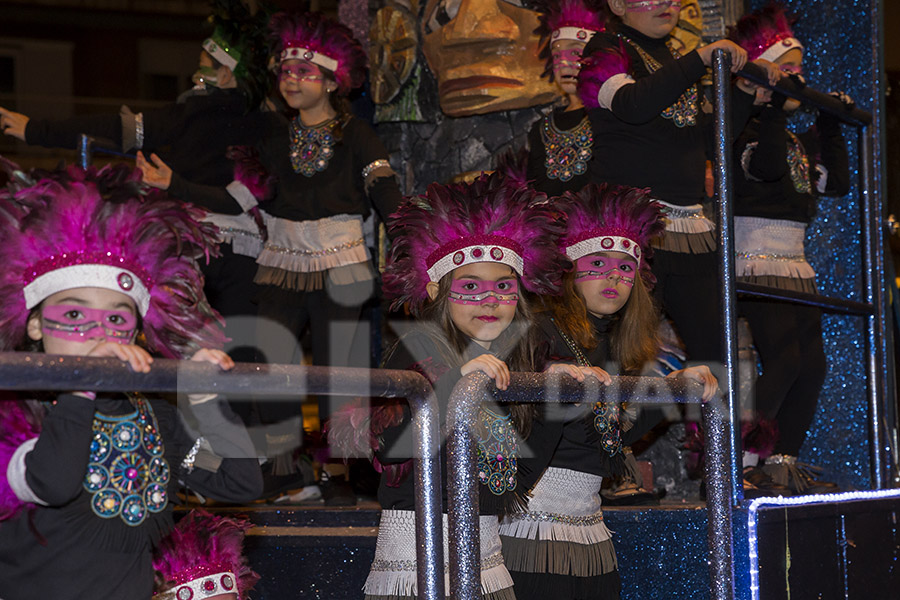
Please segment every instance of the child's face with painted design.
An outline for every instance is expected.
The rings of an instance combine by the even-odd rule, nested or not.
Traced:
[[[97,346],[104,342],[131,344],[138,332],[139,316],[133,300],[123,293],[103,288],[86,287],[61,291],[51,295],[42,302],[40,310],[33,314],[27,324],[27,334],[31,340],[42,341],[45,353],[52,354],[86,356]]]
[[[623,252],[600,252],[579,258],[576,262],[576,275],[575,288],[584,300],[589,313],[599,317],[611,315],[622,309],[630,297],[635,278],[638,274],[638,265],[634,258]]]

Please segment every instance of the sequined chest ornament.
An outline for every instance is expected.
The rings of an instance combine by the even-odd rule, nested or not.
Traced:
[[[664,110],[660,113],[663,118],[670,120],[679,128],[696,125],[698,112],[698,85],[694,84],[685,90],[675,103]],[[652,74],[661,68],[661,64],[641,47],[627,37],[621,34],[616,35],[632,47],[638,54],[648,72]],[[679,59],[681,56],[668,39],[666,45],[670,53],[675,59]]]
[[[134,395],[130,399],[136,410],[124,416],[111,416],[95,412],[89,462],[83,486],[92,495],[91,506],[95,514],[102,518],[108,519],[119,517],[129,526],[136,526],[142,523],[150,513],[162,512],[167,503],[167,486],[170,476],[170,468],[163,456],[164,448],[156,419],[148,402],[142,397]]]
[[[586,115],[573,130],[561,130],[557,128],[551,114],[543,120],[541,132],[545,150],[545,159],[544,163],[548,179],[557,179],[563,182],[569,181],[575,176],[584,174],[587,169],[587,165],[592,156],[593,134],[589,119]]]
[[[334,130],[339,121],[333,120],[314,127],[305,127],[297,117],[291,121],[290,158],[293,170],[307,177],[311,177],[317,173],[325,170],[334,153],[334,146],[336,142]]]
[[[517,485],[517,466],[518,448],[517,435],[514,429],[509,415],[504,416],[482,407],[476,424],[478,467],[478,475],[480,483],[487,486],[491,493],[498,496],[515,490]]]

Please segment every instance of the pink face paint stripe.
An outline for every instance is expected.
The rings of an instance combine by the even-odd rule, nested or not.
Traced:
[[[450,301],[456,303],[478,305],[490,303],[496,303],[513,305],[518,302],[518,281],[514,279],[502,280],[497,282],[471,279],[461,279],[452,281],[449,297]]]
[[[676,0],[626,0],[626,12],[649,12],[661,7],[668,8],[674,6],[680,11],[681,7],[680,1]]]
[[[600,279],[609,279],[615,272],[623,284],[633,287],[634,281],[634,274],[638,267],[633,258],[620,258],[592,255],[580,257],[576,262],[576,282]]]
[[[124,344],[130,343],[135,334],[138,322],[137,318],[132,313],[125,311],[96,309],[75,305],[57,305],[45,307],[42,311],[42,331],[50,336],[69,341],[83,342],[92,339],[106,338],[117,343]]]

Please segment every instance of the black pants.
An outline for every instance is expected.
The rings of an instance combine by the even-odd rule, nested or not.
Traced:
[[[738,312],[748,320],[763,371],[756,383],[754,396],[757,413],[764,418],[776,420],[779,430],[779,439],[774,450],[775,454],[798,455],[814,417],[819,396],[825,377],[827,367],[822,336],[821,311],[817,308],[767,301],[747,301],[738,302]]]
[[[372,294],[375,282],[369,281],[337,286],[329,286],[321,290],[300,292],[287,290],[271,285],[263,286],[259,296],[259,316],[261,320],[258,330],[259,346],[264,362],[271,364],[288,364],[300,362],[301,355],[300,340],[308,327],[311,338],[313,365],[370,368],[370,335],[368,323],[361,320],[363,306]],[[259,404],[259,418],[262,424],[274,423],[299,415],[301,411],[300,403],[266,401]],[[346,399],[321,396],[319,400],[319,416],[322,423],[331,414],[333,405],[343,403]]]
[[[254,321],[257,314],[257,306],[255,300],[258,293],[258,287],[253,281],[258,267],[254,258],[234,253],[231,244],[220,244],[221,256],[211,259],[209,264],[203,264],[202,269],[205,279],[204,291],[209,302],[226,320],[226,336],[231,340],[226,347],[229,354],[236,362],[253,362],[255,357],[255,326]]]
[[[718,372],[717,366],[723,363],[720,289],[718,282],[718,263],[715,252],[696,254],[654,250],[651,268],[657,280],[654,295],[661,308],[673,322],[679,335],[684,343],[690,361],[707,363],[714,372]]]

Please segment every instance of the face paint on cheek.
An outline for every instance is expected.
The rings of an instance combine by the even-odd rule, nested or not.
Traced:
[[[565,68],[577,70],[580,70],[581,66],[580,62],[582,55],[581,49],[571,49],[567,50],[552,51],[552,58],[554,70],[560,70]]]
[[[461,279],[452,281],[449,297],[450,301],[459,304],[473,305],[492,304],[498,304],[516,305],[518,301],[518,281],[513,279],[497,281],[489,281],[469,279]]]
[[[619,277],[619,282],[631,288],[634,284],[634,275],[637,269],[634,259],[606,257],[588,255],[580,258],[576,261],[576,283],[585,281],[611,278],[614,274]]]
[[[307,81],[322,81],[324,77],[319,69],[313,65],[305,63],[290,65],[281,65],[279,72],[279,80],[292,82]]]
[[[645,12],[650,12],[660,8],[668,8],[673,7],[677,10],[681,10],[681,4],[679,0],[626,0],[625,5],[626,12],[634,13]]]
[[[42,330],[44,334],[68,341],[83,342],[92,339],[104,338],[119,344],[130,344],[135,335],[138,322],[137,317],[126,311],[94,309],[75,305],[57,305],[44,308],[42,312]]]

